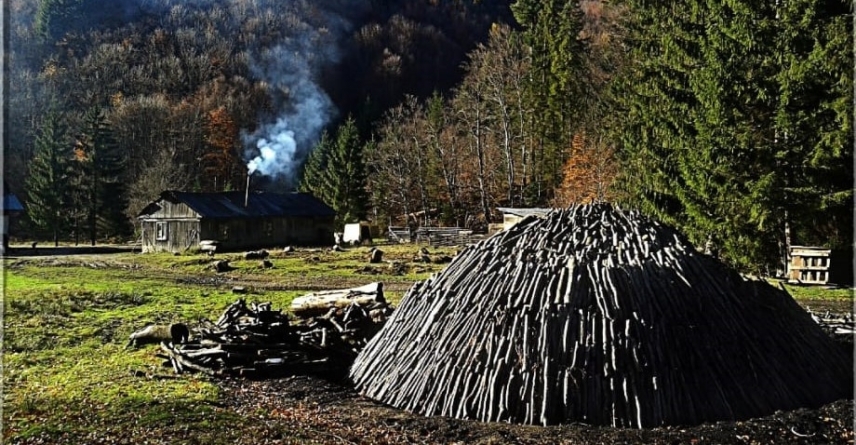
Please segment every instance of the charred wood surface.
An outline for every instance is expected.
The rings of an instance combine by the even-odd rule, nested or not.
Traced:
[[[461,252],[442,272],[411,288],[379,334],[360,352],[349,373],[361,394],[389,405],[424,415],[544,425],[575,422],[622,427],[646,427],[744,419],[801,407],[814,407],[852,395],[852,364],[844,352],[790,296],[767,283],[747,280],[714,258],[697,252],[679,232],[634,212],[625,212],[602,203],[554,211],[542,219],[533,216],[498,234]]]

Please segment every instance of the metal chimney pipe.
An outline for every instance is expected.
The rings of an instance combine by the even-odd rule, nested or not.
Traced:
[[[250,178],[251,176],[248,172],[247,177],[247,181],[245,191],[245,202],[244,204],[245,208],[248,207],[248,201],[250,185]]]

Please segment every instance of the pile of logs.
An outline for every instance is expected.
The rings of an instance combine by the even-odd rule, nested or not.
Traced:
[[[854,337],[856,333],[856,319],[854,319],[853,313],[833,313],[826,311],[822,313],[809,310],[809,312],[816,323],[826,332],[836,340],[840,342],[853,343]]]
[[[677,231],[634,212],[623,211],[606,204],[594,204],[553,211],[542,219],[531,217],[459,253],[444,270],[411,288],[384,327],[361,352],[349,374],[361,394],[391,406],[421,414],[470,419],[544,425],[574,422],[636,428],[664,425],[690,425],[708,421],[745,419],[770,414],[776,411],[815,406],[852,396],[852,365],[845,353],[790,296],[765,282],[750,281],[712,257],[700,253]]]
[[[312,311],[296,311],[297,320],[292,320],[280,310],[273,310],[270,303],[248,303],[242,298],[229,305],[216,322],[204,320],[193,329],[189,341],[183,343],[165,342],[160,343],[166,365],[171,365],[177,373],[200,372],[216,376],[270,377],[288,374],[341,371],[346,369],[372,336],[378,332],[392,311],[381,295],[371,299],[364,293],[361,299],[348,297],[346,289],[340,298],[330,305],[315,304]]]

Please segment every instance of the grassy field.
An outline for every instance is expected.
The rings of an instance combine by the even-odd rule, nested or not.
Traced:
[[[3,402],[3,443],[27,442],[28,438],[51,437],[58,443],[85,443],[101,435],[116,437],[144,437],[147,431],[172,427],[185,429],[184,435],[198,439],[199,443],[232,443],[228,426],[246,420],[218,407],[218,387],[205,378],[187,375],[175,376],[171,368],[162,367],[156,347],[125,349],[129,334],[148,323],[184,322],[192,325],[201,318],[216,319],[225,308],[239,297],[258,302],[272,301],[274,308],[287,309],[292,299],[313,289],[349,287],[376,281],[387,283],[387,298],[395,303],[409,285],[441,269],[444,265],[412,262],[417,247],[384,246],[385,258],[395,263],[368,264],[368,248],[356,248],[343,252],[304,249],[296,253],[271,255],[272,269],[261,268],[259,260],[244,260],[241,255],[218,255],[216,259],[229,259],[234,271],[219,274],[210,269],[211,258],[202,255],[132,254],[15,257],[4,259]],[[232,293],[232,286],[241,285],[250,292],[241,296]],[[455,253],[450,250],[432,251],[432,257]],[[38,253],[52,253],[49,248]]]
[[[240,297],[257,302],[272,301],[274,308],[287,309],[292,299],[313,289],[353,287],[375,281],[385,283],[388,299],[396,303],[412,283],[426,278],[446,265],[413,261],[418,246],[383,246],[386,263],[368,264],[368,248],[356,248],[343,252],[304,249],[292,254],[276,253],[272,255],[273,269],[262,268],[258,260],[244,260],[241,255],[217,255],[217,259],[229,259],[235,270],[219,274],[210,269],[211,258],[203,255],[131,254],[55,256],[41,255],[4,258],[3,400],[2,421],[3,443],[99,443],[107,437],[113,443],[142,443],[148,437],[184,438],[181,443],[232,444],[245,433],[237,425],[253,424],[255,417],[265,417],[266,413],[239,414],[220,404],[218,385],[203,376],[177,375],[156,356],[157,346],[126,350],[128,334],[148,323],[184,322],[192,325],[201,318],[216,319],[228,305]],[[797,299],[831,301],[844,306],[852,303],[852,291],[787,287]],[[431,250],[432,257],[455,254],[452,249]],[[232,287],[240,285],[250,292],[244,296],[232,293]],[[278,434],[299,439],[299,431],[283,430]],[[49,248],[38,253],[51,254]]]

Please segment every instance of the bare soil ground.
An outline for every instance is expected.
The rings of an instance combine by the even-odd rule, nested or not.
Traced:
[[[765,417],[743,421],[711,423],[688,427],[666,427],[647,429],[622,429],[575,424],[546,427],[467,421],[438,417],[426,418],[381,405],[361,397],[348,385],[339,381],[309,376],[295,376],[261,381],[231,380],[222,382],[224,404],[242,413],[263,412],[271,413],[268,421],[287,425],[288,437],[266,436],[267,443],[311,442],[318,443],[391,444],[668,444],[853,444],[854,405],[852,400],[841,400],[819,408],[777,412]]]

